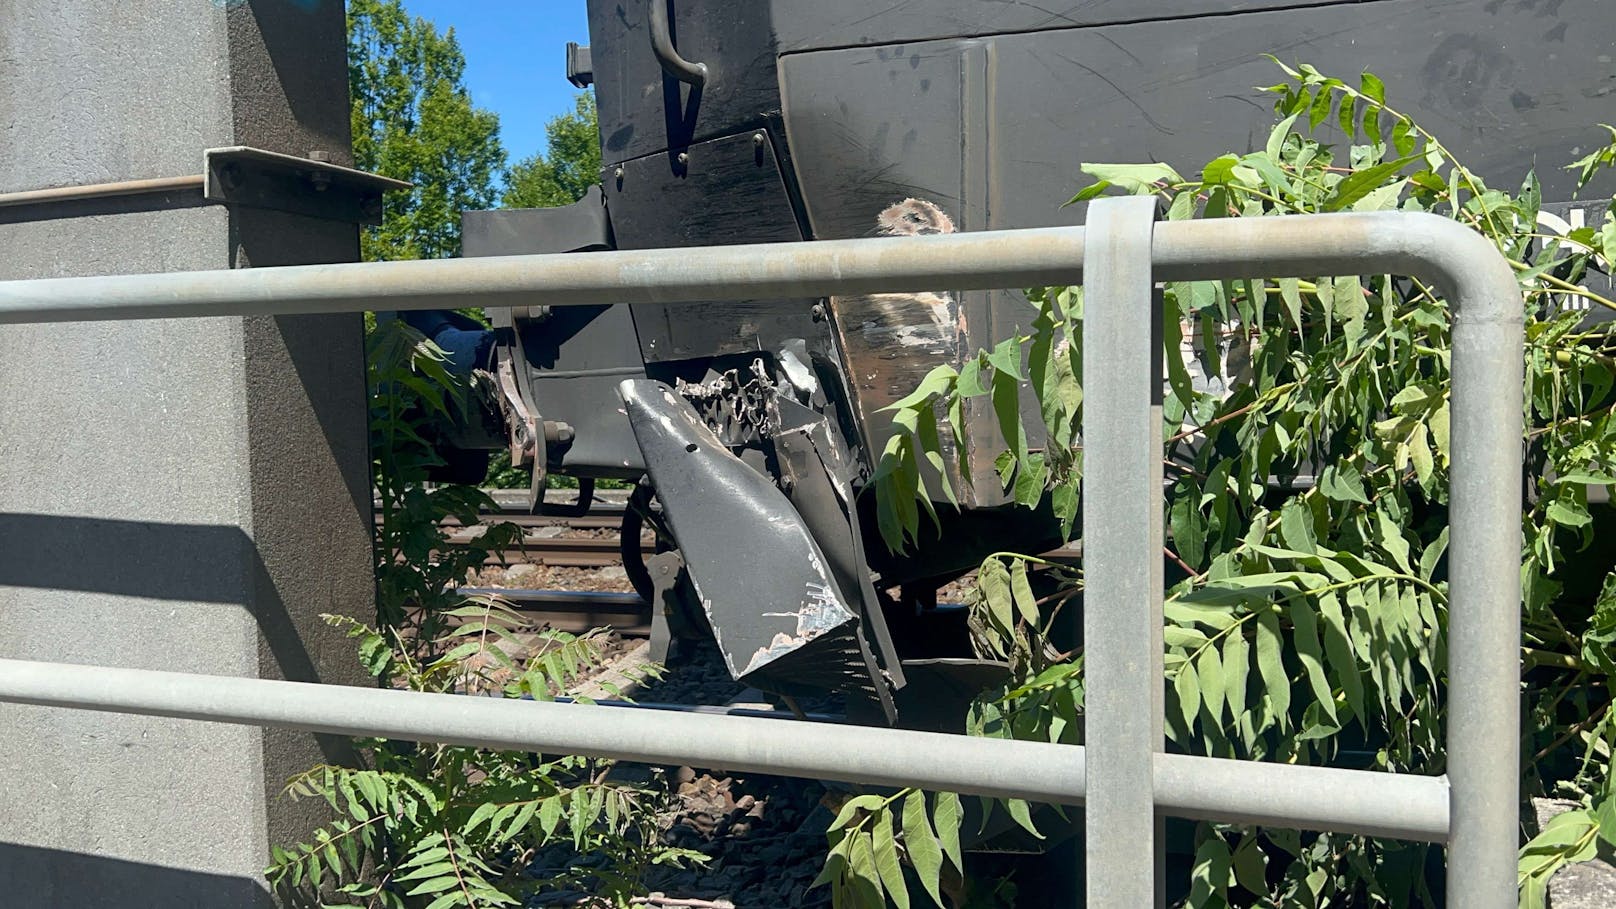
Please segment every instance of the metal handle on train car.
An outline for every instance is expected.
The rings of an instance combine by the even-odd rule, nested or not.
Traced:
[[[650,0],[650,36],[653,52],[665,74],[679,81],[698,87],[704,85],[708,72],[705,64],[687,61],[679,54],[674,45],[671,32],[668,6],[673,0]]]

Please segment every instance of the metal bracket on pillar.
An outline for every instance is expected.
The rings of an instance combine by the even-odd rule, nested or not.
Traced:
[[[1155,812],[1152,755],[1163,749],[1164,724],[1162,515],[1160,317],[1152,280],[1152,237],[1157,205],[1153,196],[1096,200],[1088,207],[1083,279],[1085,294],[1083,340],[1084,419],[1083,534],[1086,604],[1084,613],[1087,903],[1092,909],[1130,909],[1161,904],[1162,828]]]
[[[204,153],[204,197],[225,204],[278,210],[317,218],[372,225],[381,223],[383,194],[388,191],[412,188],[412,184],[313,158],[305,158],[243,146],[207,149]]]

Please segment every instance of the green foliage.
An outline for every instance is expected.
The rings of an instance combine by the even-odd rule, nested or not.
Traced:
[[[294,778],[287,787],[292,798],[323,797],[335,817],[305,842],[274,850],[266,876],[279,891],[310,902],[323,889],[341,905],[439,909],[521,905],[525,897],[539,892],[574,891],[594,894],[621,906],[640,892],[643,875],[652,865],[706,861],[700,853],[661,846],[654,815],[662,797],[649,788],[609,781],[610,763],[572,756],[549,760],[521,752],[491,752],[462,747],[373,741],[362,743],[372,766],[361,769],[320,765]],[[578,636],[533,628],[520,614],[496,601],[483,600],[447,613],[462,622],[425,650],[408,639],[412,629],[375,629],[345,617],[325,617],[359,642],[359,653],[369,672],[388,683],[414,691],[531,696],[544,701],[565,690],[599,659],[595,635]],[[542,880],[527,874],[537,852],[551,844],[568,845],[573,853],[601,855],[606,861],[575,864]],[[509,654],[522,649],[533,653],[520,665]]]
[[[416,184],[413,189],[386,195],[382,224],[362,234],[362,256],[367,261],[452,257],[460,253],[460,211],[488,207],[494,200],[494,183],[505,165],[506,153],[499,139],[497,114],[474,106],[464,83],[465,59],[452,31],[441,35],[429,20],[409,16],[399,0],[348,0],[348,53],[354,159],[357,167]]]
[[[903,789],[892,795],[861,794],[844,801],[828,830],[830,845],[826,863],[813,886],[830,885],[835,906],[885,906],[889,904],[904,909],[911,907],[910,878],[916,881],[934,904],[945,908],[944,889],[957,892],[965,871],[958,835],[963,814],[959,797],[949,792],[931,795],[929,808],[927,794],[916,789]],[[906,878],[905,863],[913,870]]]
[[[385,320],[367,336],[370,447],[379,521],[373,547],[380,623],[390,628],[405,625],[407,607],[420,607],[424,642],[434,639],[445,610],[460,602],[452,590],[471,570],[481,566],[489,552],[516,544],[521,530],[509,522],[493,525],[470,546],[450,547],[439,523],[451,516],[467,527],[478,523],[480,512],[494,505],[477,487],[428,484],[429,470],[442,464],[431,437],[435,428],[464,418],[472,405],[468,386],[448,371],[444,352],[401,320]]]
[[[566,205],[581,199],[589,187],[599,183],[601,168],[601,155],[597,113],[592,93],[579,93],[576,97],[573,111],[553,118],[546,124],[547,150],[511,166],[501,204],[507,208],[533,208]]]
[[[1171,557],[1184,573],[1166,597],[1167,732],[1173,748],[1192,754],[1428,774],[1443,772],[1451,336],[1447,302],[1421,281],[1385,275],[1168,284],[1163,295],[1165,390],[1163,435]],[[1084,165],[1093,182],[1074,202],[1114,191],[1160,195],[1170,220],[1343,211],[1427,211],[1458,219],[1494,242],[1517,270],[1527,317],[1527,505],[1522,552],[1526,795],[1555,794],[1582,803],[1527,845],[1521,856],[1522,905],[1540,905],[1547,880],[1563,864],[1589,858],[1599,837],[1616,838],[1612,775],[1611,644],[1616,641],[1616,577],[1574,558],[1597,540],[1588,487],[1616,485],[1616,341],[1607,325],[1586,329],[1568,299],[1616,308],[1578,283],[1587,267],[1616,257],[1616,219],[1557,238],[1538,233],[1539,190],[1534,174],[1513,195],[1487,185],[1432,135],[1386,103],[1386,87],[1367,72],[1356,87],[1303,65],[1274,87],[1277,123],[1262,151],[1218,157],[1188,179],[1167,165]],[[1006,488],[1024,506],[1048,497],[1070,529],[1081,483],[1081,296],[1078,287],[1031,290],[1032,330],[981,353],[960,371],[941,366],[892,410],[897,430],[876,477],[881,532],[892,547],[918,538],[920,512],[932,510],[920,463],[945,476],[939,425],[962,447],[961,400],[989,396],[1005,450],[997,462]],[[1429,903],[1435,847],[1354,837],[1200,824],[1190,905],[1412,905]],[[998,552],[983,563],[974,596],[975,641],[982,655],[1010,660],[1016,682],[979,697],[970,723],[975,734],[1081,742],[1082,652],[1059,653],[1048,638],[1053,614],[1082,584],[1080,571],[1054,575],[1063,593],[1033,602],[1025,574],[1038,560]],[[1233,388],[1223,395],[1195,391],[1185,357]],[[1615,144],[1572,165],[1582,182],[1616,160]],[[1349,139],[1345,147],[1325,145],[1310,134],[1328,121]],[[1039,412],[1021,413],[1013,388],[1030,383]],[[1041,451],[1030,446],[1023,424],[1037,421],[1049,439]],[[1315,484],[1288,485],[1311,465],[1319,466]],[[858,821],[878,837],[877,818]]]

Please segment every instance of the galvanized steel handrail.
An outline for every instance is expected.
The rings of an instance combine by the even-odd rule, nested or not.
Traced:
[[[1083,402],[1084,688],[1084,739],[1090,750],[1085,828],[1107,834],[1085,838],[1088,905],[1145,906],[1162,903],[1164,822],[1155,811],[1153,760],[1165,747],[1163,576],[1164,529],[1161,455],[1162,377],[1155,355],[1162,342],[1152,277],[1152,240],[1158,200],[1152,195],[1098,201],[1088,209],[1089,238],[1084,259]]]
[[[658,764],[687,764],[870,785],[918,786],[943,791],[1073,805],[1085,803],[1086,750],[1082,747],[786,720],[664,712],[181,673],[0,659],[0,701],[306,730],[338,735],[432,742],[492,749],[564,753]],[[1441,842],[1448,827],[1447,785],[1439,779],[1161,754],[1158,758],[1156,801],[1175,815],[1208,820],[1297,826],[1296,817],[1317,819],[1303,828]],[[1385,793],[1407,806],[1393,822],[1361,809],[1362,799],[1340,798],[1343,786],[1349,794]],[[1260,805],[1244,804],[1238,793],[1255,785],[1275,791],[1276,798]]]
[[[1411,275],[1437,284],[1453,302],[1448,775],[1426,778],[1155,754],[1150,788],[1157,810],[1188,816],[1350,831],[1449,842],[1449,906],[1482,909],[1513,907],[1518,795],[1519,586],[1523,304],[1509,265],[1487,241],[1456,222],[1423,213],[1354,213],[1157,224],[1149,239],[1152,281],[1379,273]],[[0,282],[0,324],[114,319],[442,308],[464,305],[552,305],[797,298],[938,288],[977,289],[1078,282],[1086,249],[1083,227],[658,251],[315,266],[196,273]],[[613,710],[15,661],[0,661],[0,700],[484,745],[687,763],[1075,803],[1087,794],[1085,749],[883,730],[842,730],[760,719],[630,714]],[[1091,675],[1085,682],[1091,698],[1108,680]],[[1109,356],[1147,356],[1147,351],[1109,351]],[[1089,296],[1089,312],[1107,302]]]

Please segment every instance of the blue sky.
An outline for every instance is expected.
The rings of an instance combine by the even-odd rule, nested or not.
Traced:
[[[570,110],[577,91],[565,80],[565,46],[568,41],[589,44],[585,0],[404,0],[404,7],[414,15],[433,21],[442,32],[452,26],[467,59],[466,82],[476,104],[499,113],[503,139],[512,163],[545,149],[544,124],[552,117]]]

